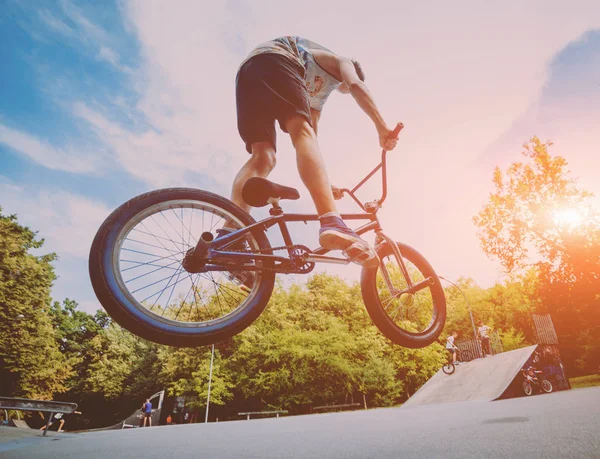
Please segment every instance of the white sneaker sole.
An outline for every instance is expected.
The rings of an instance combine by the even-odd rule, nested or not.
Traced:
[[[378,257],[374,249],[366,242],[360,239],[335,231],[325,231],[320,234],[319,241],[322,247],[328,250],[342,250],[345,256],[349,258],[353,262],[363,266],[373,267],[378,265],[379,261]]]

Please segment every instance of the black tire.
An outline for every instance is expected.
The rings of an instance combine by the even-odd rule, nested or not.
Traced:
[[[553,387],[551,382],[547,380],[542,380],[541,387],[544,393],[550,393],[553,391]]]
[[[525,394],[527,396],[531,396],[533,393],[533,389],[530,383],[528,382],[523,382],[522,386]]]
[[[446,374],[448,375],[453,374],[456,368],[455,364],[451,362],[447,362],[442,368],[442,371]]]
[[[215,194],[201,190],[184,188],[169,188],[146,193],[132,199],[119,207],[106,219],[98,231],[92,244],[89,262],[90,276],[94,290],[100,302],[112,318],[122,327],[143,338],[157,343],[175,346],[196,346],[212,344],[239,333],[257,319],[267,305],[274,287],[275,273],[268,271],[258,273],[251,291],[243,308],[236,310],[214,323],[185,323],[181,321],[161,318],[146,308],[122,287],[123,281],[115,271],[115,253],[123,239],[128,223],[144,213],[151,215],[153,207],[166,205],[170,202],[184,202],[208,206],[212,209],[225,212],[242,227],[255,223],[252,217],[229,200]],[[252,235],[253,241],[263,253],[270,253],[270,244],[263,231],[254,231]]]
[[[408,260],[418,271],[424,279],[430,278],[431,284],[427,287],[431,296],[432,306],[431,317],[424,330],[413,332],[400,327],[388,314],[381,301],[377,284],[377,275],[385,258],[394,254],[394,250],[389,242],[383,242],[376,247],[381,262],[379,266],[370,268],[364,266],[361,277],[361,288],[364,303],[371,318],[379,330],[389,339],[396,344],[410,348],[423,348],[433,343],[440,335],[444,327],[446,319],[446,302],[443,288],[439,279],[433,269],[421,254],[414,249],[402,243],[396,243],[404,261]]]

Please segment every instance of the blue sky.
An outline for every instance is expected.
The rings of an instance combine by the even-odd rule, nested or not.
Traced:
[[[21,222],[35,228],[46,241],[46,249],[59,253],[54,298],[74,298],[89,312],[99,307],[87,278],[87,252],[96,229],[114,208],[133,196],[158,187],[192,186],[227,195],[233,176],[247,158],[235,124],[234,78],[237,66],[254,44],[284,34],[300,34],[362,62],[369,86],[390,125],[401,119],[407,127],[390,163],[390,196],[382,216],[391,233],[421,250],[441,274],[453,280],[464,274],[487,286],[503,278],[498,264],[486,259],[480,251],[471,220],[490,191],[492,167],[519,159],[520,146],[534,134],[555,141],[555,153],[564,155],[582,186],[600,195],[598,176],[600,139],[600,5],[594,1],[531,1],[524,5],[484,5],[473,0],[450,5],[445,2],[375,2],[367,9],[343,8],[344,2],[303,2],[303,8],[292,15],[281,2],[235,0],[206,5],[202,2],[178,0],[175,7],[162,1],[1,0],[0,23],[0,203],[4,213],[17,213]],[[350,186],[377,163],[378,150],[373,126],[349,98],[334,94],[322,116],[320,142],[333,184]],[[297,175],[290,142],[280,134],[278,166],[272,179],[299,188],[303,199],[289,206],[290,210],[312,211],[311,203]],[[357,269],[339,273],[356,280]],[[377,193],[377,182],[366,191]]]

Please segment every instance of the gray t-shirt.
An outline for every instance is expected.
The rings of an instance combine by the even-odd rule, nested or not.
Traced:
[[[330,94],[340,86],[341,82],[324,70],[316,61],[310,49],[319,49],[334,54],[332,51],[316,43],[304,38],[295,36],[284,36],[260,44],[253,49],[242,63],[241,66],[250,58],[260,54],[270,53],[277,54],[284,56],[305,69],[305,80],[310,102],[310,107],[316,110],[321,111]]]

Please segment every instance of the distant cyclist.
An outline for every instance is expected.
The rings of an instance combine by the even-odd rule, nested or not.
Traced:
[[[330,94],[335,90],[352,95],[360,108],[371,118],[377,130],[380,146],[389,151],[396,147],[397,139],[383,119],[364,81],[365,76],[358,62],[337,55],[328,49],[306,39],[294,36],[284,36],[258,45],[241,64],[236,77],[236,98],[238,129],[251,157],[234,178],[231,200],[245,210],[250,212],[250,207],[242,199],[242,187],[248,179],[254,177],[267,177],[276,165],[276,119],[282,130],[290,135],[297,157],[297,164],[301,179],[309,191],[317,210],[321,225],[318,242],[327,250],[346,250],[351,259],[366,264],[377,264],[377,256],[374,250],[342,221],[336,207],[330,184],[317,140],[318,125],[323,107]]]
[[[456,365],[458,363],[457,360],[457,352],[458,348],[455,343],[455,340],[458,335],[457,331],[453,331],[451,335],[447,337],[446,344],[446,349],[452,357],[452,363]]]

